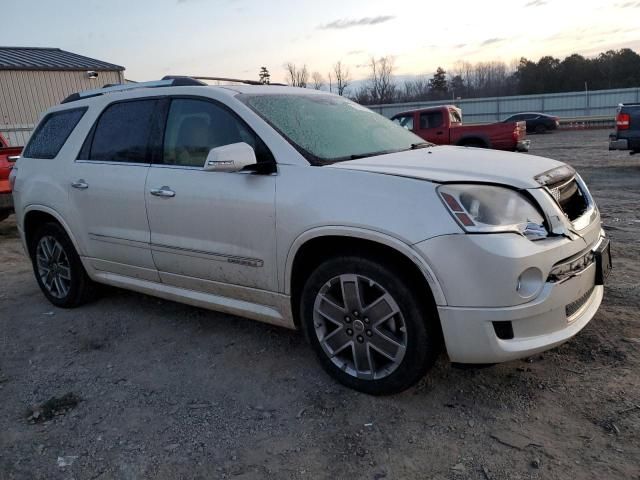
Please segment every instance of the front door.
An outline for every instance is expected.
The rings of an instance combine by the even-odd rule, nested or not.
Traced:
[[[157,163],[151,165],[146,184],[146,200],[151,232],[151,245],[153,257],[163,282],[181,287],[221,294],[227,291],[225,284],[273,291],[277,291],[277,274],[275,262],[275,173],[239,172],[235,173],[204,171],[205,160],[211,148],[245,141],[255,149],[258,161],[272,162],[273,158],[267,148],[245,123],[224,106],[212,100],[180,97],[171,99],[168,109],[162,152]]]
[[[70,216],[70,221],[75,222],[73,230],[79,232],[83,253],[95,269],[155,281],[160,281],[149,249],[150,232],[147,218],[144,195],[146,178],[149,171],[150,158],[148,145],[157,101],[147,99],[115,103],[106,107],[86,140],[78,158],[69,169],[69,197],[74,214]]]

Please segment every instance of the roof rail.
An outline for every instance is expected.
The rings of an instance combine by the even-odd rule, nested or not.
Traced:
[[[222,77],[198,76],[187,76],[169,75],[162,78],[162,80],[177,79],[192,79],[199,80],[220,81],[237,83],[241,83],[251,85],[265,85],[286,86],[285,84],[279,83],[275,83],[263,84],[262,82],[254,80],[247,80],[230,78]]]
[[[128,84],[107,84],[102,88],[73,93],[64,99],[61,103],[63,104],[87,98],[98,96],[109,93],[132,90],[142,88],[151,88],[175,86],[206,86],[207,84],[193,78],[183,77],[165,78],[161,80]]]

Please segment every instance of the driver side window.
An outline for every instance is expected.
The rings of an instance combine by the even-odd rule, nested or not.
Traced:
[[[211,102],[194,99],[184,99],[179,98],[171,100],[165,130],[163,150],[163,164],[196,167],[203,167],[209,151],[213,148],[241,142],[249,144],[256,152],[256,156],[260,162],[260,152],[264,156],[265,146],[237,117],[227,110]]]

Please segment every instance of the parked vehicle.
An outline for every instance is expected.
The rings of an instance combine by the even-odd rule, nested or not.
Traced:
[[[429,142],[439,145],[454,145],[512,151],[528,151],[530,143],[526,138],[525,122],[500,123],[477,125],[463,125],[461,109],[451,105],[440,106],[398,113],[392,117],[393,121]]]
[[[631,103],[627,104],[620,104],[617,109],[616,118],[616,129],[614,133],[609,136],[609,150],[629,150],[632,154],[640,152],[640,103]]]
[[[528,112],[530,113],[521,113],[513,115],[503,120],[504,123],[508,123],[516,121],[526,121],[526,131],[530,133],[532,132],[542,134],[557,129],[560,125],[558,117],[539,113]]]
[[[18,228],[42,292],[56,307],[75,307],[89,299],[97,282],[304,331],[323,367],[340,382],[365,393],[386,394],[401,391],[418,381],[435,360],[443,343],[452,362],[491,363],[529,356],[562,343],[580,331],[596,313],[603,297],[603,284],[610,267],[609,241],[601,227],[599,212],[582,178],[570,166],[550,159],[486,150],[434,146],[381,116],[342,97],[318,91],[281,86],[205,86],[196,80],[183,77],[75,94],[43,117],[19,160],[14,189]]]
[[[5,139],[0,134],[0,221],[6,219],[13,211],[13,202],[9,177],[15,161],[22,151],[22,147],[9,147]]]

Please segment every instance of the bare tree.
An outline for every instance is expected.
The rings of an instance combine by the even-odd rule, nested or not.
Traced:
[[[295,64],[291,63],[285,64],[285,68],[287,72],[287,83],[292,86],[306,88],[308,81],[308,73],[307,66],[303,64],[302,68],[298,68]]]
[[[389,103],[393,102],[396,95],[397,87],[393,78],[394,64],[392,57],[386,56],[376,60],[375,57],[371,57],[370,62],[371,71],[369,81],[369,93],[372,103]]]
[[[320,90],[325,86],[325,81],[322,75],[318,72],[314,72],[312,75],[312,81],[311,85],[313,89]]]
[[[338,61],[333,67],[333,71],[335,76],[338,95],[342,96],[347,88],[351,82],[351,79],[349,69],[343,65],[341,61]]]

